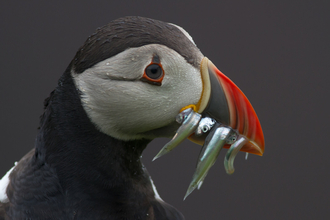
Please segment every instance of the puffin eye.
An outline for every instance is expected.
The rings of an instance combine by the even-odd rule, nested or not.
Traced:
[[[164,78],[164,71],[161,64],[152,62],[152,63],[148,65],[145,69],[144,73],[141,79],[140,80],[144,82],[146,82],[153,85],[161,86],[163,78]]]
[[[163,75],[163,71],[161,67],[157,64],[152,64],[148,66],[147,66],[145,70],[145,71],[146,77],[147,75],[150,79],[154,80],[158,79]]]

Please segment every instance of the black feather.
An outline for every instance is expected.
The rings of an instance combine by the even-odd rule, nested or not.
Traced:
[[[149,177],[140,159],[141,154],[150,140],[121,141],[99,132],[89,119],[82,106],[79,96],[79,92],[76,88],[70,73],[70,65],[59,81],[57,88],[53,91],[45,103],[45,110],[41,118],[39,132],[37,136],[35,149],[28,153],[17,165],[10,176],[10,183],[7,188],[9,203],[0,204],[0,219],[111,219],[115,220],[120,219],[165,220],[183,219],[182,215],[174,208],[164,202],[156,200]]]

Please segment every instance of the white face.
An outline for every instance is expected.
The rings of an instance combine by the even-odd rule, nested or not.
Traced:
[[[197,104],[201,96],[202,90],[202,83],[200,69],[195,67],[190,64],[179,54],[175,51],[165,46],[156,44],[151,44],[141,47],[128,49],[116,55],[97,64],[80,74],[72,73],[76,86],[81,92],[81,97],[83,106],[88,116],[100,131],[113,137],[123,140],[130,140],[144,138],[151,139],[162,136],[172,137],[177,129],[177,124],[175,118],[182,108],[188,105]],[[154,55],[158,56],[164,71],[164,76],[161,86],[149,84],[140,80],[144,73],[145,68],[151,63]],[[200,54],[200,61],[204,56]]]

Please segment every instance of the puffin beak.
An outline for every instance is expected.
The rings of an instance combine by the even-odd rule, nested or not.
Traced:
[[[211,62],[208,58],[204,57],[201,63],[201,74],[203,82],[203,91],[202,96],[199,102],[196,106],[196,111],[204,116],[206,116],[214,119],[218,122],[233,129],[240,135],[245,137],[247,141],[240,150],[245,152],[262,156],[264,151],[264,138],[261,126],[258,118],[250,102],[241,90]],[[201,145],[205,142],[194,134],[188,138],[194,142]],[[228,146],[224,147],[228,149]]]
[[[198,144],[203,145],[195,173],[186,194],[185,198],[196,188],[200,188],[209,170],[215,162],[222,148],[229,148],[225,157],[224,162],[225,169],[228,174],[232,174],[234,170],[233,162],[238,152],[242,151],[262,156],[264,149],[264,138],[261,126],[258,118],[252,106],[249,101],[240,89],[226,76],[220,71],[216,67],[208,58],[204,57],[200,64],[203,89],[201,97],[198,103],[194,105],[190,105],[182,108],[180,113],[177,117],[177,122],[182,124],[171,141],[165,145],[163,149],[155,156],[154,160],[169,152],[181,143],[186,138]]]

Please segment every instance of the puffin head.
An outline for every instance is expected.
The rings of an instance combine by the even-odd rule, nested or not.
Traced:
[[[128,48],[117,54],[100,62],[78,74],[74,68],[72,74],[75,84],[81,93],[82,104],[89,117],[99,130],[106,134],[121,140],[131,140],[144,138],[149,139],[153,139],[157,137],[172,137],[178,127],[178,123],[175,122],[175,117],[184,106],[198,102],[202,93],[202,80],[200,74],[199,66],[188,63],[186,59],[176,51],[164,45],[155,43],[152,43],[138,47],[126,46]],[[195,59],[200,62],[203,57],[202,54],[196,50]]]
[[[239,150],[262,156],[264,149],[264,138],[258,118],[249,101],[237,86],[227,77],[217,69],[209,59],[205,57],[197,47],[192,38],[184,29],[176,25],[142,17],[125,17],[113,21],[97,30],[95,34],[91,35],[77,53],[71,64],[71,76],[80,95],[82,105],[89,118],[98,130],[109,136],[122,140],[153,139],[159,137],[173,137],[172,141],[163,148],[158,157],[170,151],[186,138],[204,146],[195,175],[187,194],[201,184],[209,169],[215,161],[222,147],[230,148],[225,160],[225,166],[228,173],[233,173],[232,161]]]

